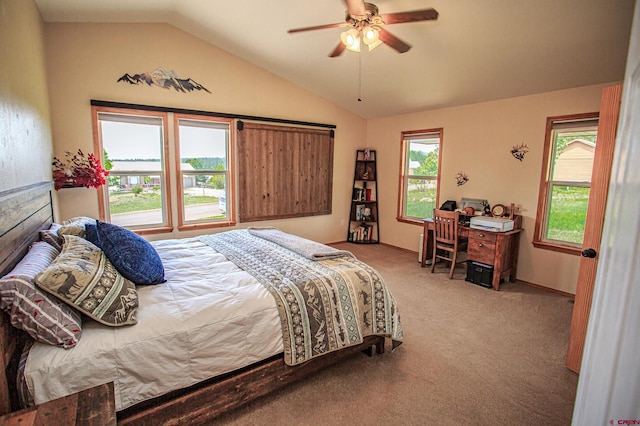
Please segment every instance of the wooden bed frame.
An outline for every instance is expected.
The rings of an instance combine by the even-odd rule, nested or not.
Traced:
[[[360,345],[354,346],[313,359],[301,365],[292,367],[285,364],[281,354],[236,371],[139,404],[117,413],[118,424],[134,425],[141,424],[175,424],[179,423],[208,424],[212,419],[310,375],[328,366],[336,363],[358,352],[364,351],[370,355],[384,353],[385,338],[381,336],[369,336]],[[40,230],[48,228],[53,221],[52,194],[52,183],[44,183],[31,185],[0,193],[0,277],[9,272],[26,253],[31,243],[38,240]],[[19,409],[16,389],[17,365],[24,344],[29,338],[25,333],[11,326],[8,316],[0,312],[0,356],[4,368],[0,369],[0,416]]]

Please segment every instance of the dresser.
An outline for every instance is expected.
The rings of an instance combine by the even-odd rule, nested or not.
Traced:
[[[468,238],[467,260],[481,263],[493,267],[492,289],[499,290],[501,280],[505,279],[512,282],[516,282],[516,277],[520,234],[522,230],[521,225],[521,216],[514,217],[515,229],[507,232],[495,232],[471,228],[466,226],[459,226],[459,236]],[[426,218],[424,222],[424,233],[421,264],[424,268],[427,260],[431,258],[433,247],[433,224],[431,218]]]

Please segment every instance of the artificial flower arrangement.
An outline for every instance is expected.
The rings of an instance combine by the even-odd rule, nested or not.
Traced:
[[[98,160],[93,153],[86,155],[79,149],[75,155],[69,151],[65,152],[66,159],[64,161],[54,156],[53,167],[53,172],[54,186],[56,190],[67,187],[92,187],[96,188],[106,183],[106,177],[110,173],[103,168]]]

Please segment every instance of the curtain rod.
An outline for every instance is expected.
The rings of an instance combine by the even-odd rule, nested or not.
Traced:
[[[92,106],[119,108],[135,109],[158,112],[168,112],[190,114],[237,119],[252,120],[267,122],[288,124],[292,124],[316,127],[335,129],[337,126],[333,124],[329,124],[308,122],[275,118],[235,114],[186,109],[169,107],[164,107],[116,102],[97,100],[90,100]]]

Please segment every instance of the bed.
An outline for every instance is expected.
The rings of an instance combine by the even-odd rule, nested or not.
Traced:
[[[5,374],[0,375],[1,409],[3,413],[19,408],[17,378],[23,377],[33,401],[38,403],[107,382],[114,382],[119,424],[151,424],[178,422],[204,422],[359,352],[384,354],[385,340],[391,340],[393,348],[402,342],[402,327],[395,301],[377,272],[348,253],[292,236],[273,228],[266,227],[232,231],[185,239],[157,241],[151,244],[162,260],[166,282],[137,286],[137,309],[134,316],[114,310],[113,316],[123,322],[122,327],[107,327],[97,321],[83,319],[81,338],[62,341],[73,348],[68,350],[32,340],[26,333],[10,325],[9,316],[3,313],[0,334]],[[2,250],[1,276],[12,270],[32,245],[53,222],[49,184],[40,184],[1,194],[0,213],[6,214],[0,239]],[[325,291],[327,276],[331,276],[335,290]],[[162,366],[162,377],[154,377],[155,366]],[[112,369],[100,370],[98,364],[113,364]],[[297,314],[302,308],[311,314],[303,318]],[[296,290],[300,276],[305,280],[301,290]],[[185,316],[188,327],[176,320]],[[106,358],[98,357],[97,352],[111,354]],[[356,317],[362,317],[364,324],[356,324]],[[29,356],[21,357],[25,345]],[[143,361],[151,361],[150,367],[144,367]],[[67,246],[72,237],[64,238]],[[160,327],[146,328],[149,323]],[[290,266],[297,262],[301,269]]]

